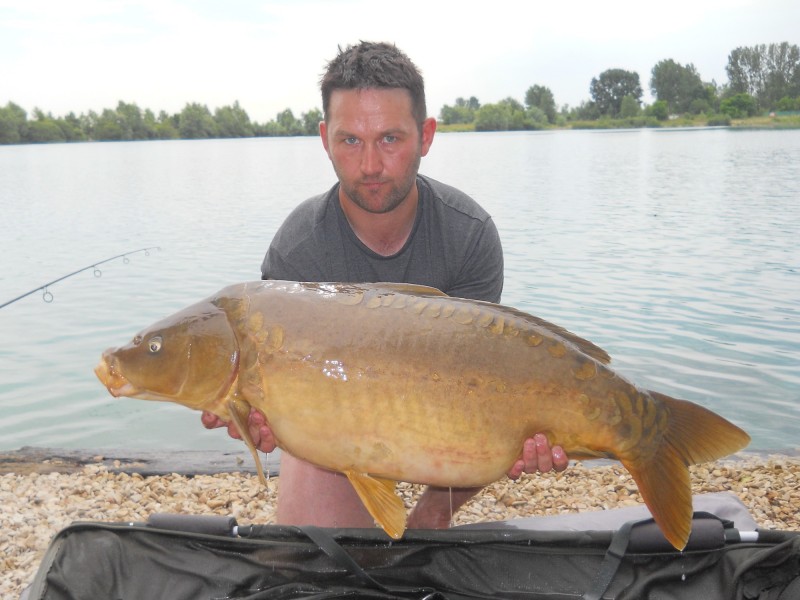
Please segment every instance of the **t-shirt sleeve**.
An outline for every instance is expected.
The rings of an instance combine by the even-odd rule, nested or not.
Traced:
[[[453,286],[445,292],[453,296],[499,303],[502,293],[504,277],[504,264],[502,247],[498,231],[493,221],[490,217],[485,221],[470,250]]]
[[[325,228],[320,221],[325,219],[325,202],[324,195],[307,200],[296,207],[279,228],[270,244],[261,265],[261,279],[276,279],[294,281],[320,281],[325,279],[326,264],[329,262],[325,252],[319,250],[324,247]]]
[[[270,279],[275,280],[300,281],[307,279],[292,265],[291,261],[287,261],[274,244],[271,244],[265,256],[261,266],[262,279],[266,280]]]

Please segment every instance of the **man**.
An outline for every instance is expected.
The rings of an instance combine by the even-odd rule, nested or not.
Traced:
[[[300,204],[280,227],[262,263],[262,278],[300,281],[405,282],[433,286],[453,296],[499,302],[503,284],[503,257],[498,233],[489,215],[466,194],[418,174],[421,158],[427,154],[435,134],[436,120],[426,117],[423,77],[406,55],[390,44],[362,42],[341,52],[330,62],[321,82],[324,120],[320,125],[320,137],[339,181],[330,191]],[[344,475],[315,467],[284,452],[281,460],[280,487],[276,519],[283,524],[311,524],[330,527],[371,527],[375,524]],[[441,489],[428,487],[409,516],[408,528],[448,528],[453,512],[479,490],[475,489]],[[521,458],[508,473],[513,479],[526,472],[566,469],[567,457],[561,447],[550,449],[544,434],[525,441]],[[248,424],[259,449],[270,453],[276,446],[263,414],[253,411]],[[210,428],[224,425],[216,416],[204,412],[203,424]],[[229,424],[229,435],[239,438],[237,428]]]

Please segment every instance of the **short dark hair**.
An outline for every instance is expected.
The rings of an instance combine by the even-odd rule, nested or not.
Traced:
[[[334,90],[345,90],[379,88],[389,89],[396,88],[409,90],[412,103],[412,113],[420,128],[427,115],[423,77],[412,61],[393,44],[361,41],[357,46],[349,45],[344,51],[340,46],[337,56],[329,62],[320,82],[322,96],[324,119],[328,120],[331,95]]]

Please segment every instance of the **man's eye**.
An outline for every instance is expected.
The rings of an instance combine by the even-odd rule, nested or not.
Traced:
[[[354,145],[358,143],[358,139],[354,137],[349,137],[344,139],[344,143],[348,145]]]
[[[397,137],[393,135],[388,135],[384,137],[384,142],[391,144],[397,142]]]

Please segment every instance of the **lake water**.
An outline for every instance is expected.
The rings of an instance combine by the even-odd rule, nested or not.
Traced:
[[[555,322],[607,349],[617,370],[640,385],[700,403],[736,422],[753,436],[752,451],[798,452],[800,436],[800,131],[709,130],[439,134],[421,172],[459,187],[474,197],[495,217],[506,251],[506,285],[502,301]],[[161,249],[100,265],[48,288],[54,300],[46,304],[40,291],[0,310],[0,450],[28,445],[73,448],[240,450],[241,445],[220,431],[205,431],[197,414],[179,406],[111,398],[92,373],[102,349],[126,342],[139,329],[234,282],[258,278],[261,259],[275,230],[297,202],[329,188],[334,174],[317,138],[272,139],[149,142],[0,147],[0,304],[58,277],[116,255],[152,245]]]

